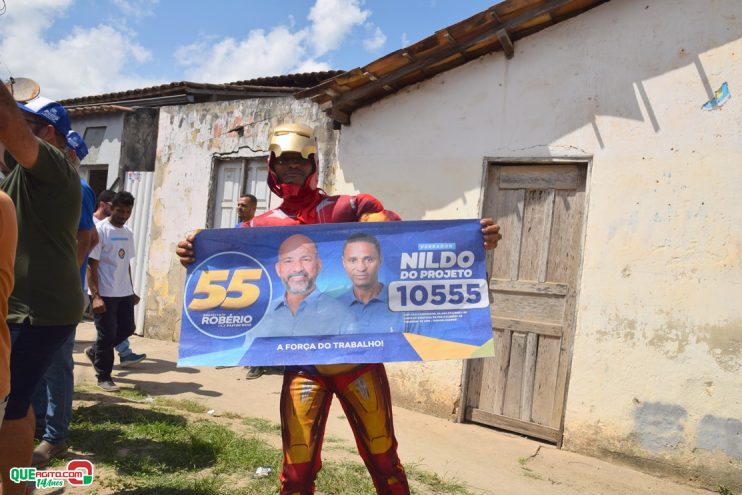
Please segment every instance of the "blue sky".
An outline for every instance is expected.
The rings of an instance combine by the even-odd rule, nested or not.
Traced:
[[[298,72],[356,68],[421,39],[444,27],[464,19],[494,4],[497,0],[284,0],[272,1],[242,0],[199,2],[167,0],[0,0],[7,8],[0,18],[0,77],[29,77],[40,83],[43,95],[58,99],[98,94],[185,80],[218,83]]]

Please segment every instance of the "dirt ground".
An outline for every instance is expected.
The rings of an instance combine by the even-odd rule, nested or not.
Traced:
[[[405,464],[414,464],[445,479],[464,482],[472,492],[486,494],[553,495],[590,494],[675,495],[710,494],[716,487],[705,489],[683,485],[669,479],[652,476],[628,467],[557,449],[549,445],[473,424],[459,424],[401,408],[394,408],[394,417],[400,457]],[[121,385],[136,385],[150,395],[199,401],[218,414],[227,412],[279,422],[278,405],[281,376],[265,376],[257,380],[245,380],[243,368],[176,368],[177,343],[133,337],[132,348],[138,353],[147,352],[148,358],[135,367],[114,370],[114,380]],[[75,351],[76,383],[95,383],[94,371],[81,351],[94,340],[95,330],[90,322],[79,325]],[[339,405],[334,402],[325,434],[340,439],[348,446],[353,446],[352,434]],[[342,455],[343,448],[327,451],[328,456]]]

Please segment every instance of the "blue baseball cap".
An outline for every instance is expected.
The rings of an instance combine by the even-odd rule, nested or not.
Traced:
[[[69,116],[66,109],[62,105],[57,102],[44,97],[38,97],[24,104],[17,103],[18,107],[25,112],[30,113],[39,117],[53,126],[54,126],[58,133],[65,137],[71,148],[74,144],[70,142],[69,135],[71,128],[71,124]]]
[[[76,154],[79,160],[83,160],[88,154],[88,148],[85,142],[82,137],[78,132],[74,130],[70,130],[66,137],[69,146]]]

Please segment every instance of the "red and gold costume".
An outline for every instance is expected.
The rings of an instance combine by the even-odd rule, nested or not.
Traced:
[[[337,396],[352,428],[358,449],[370,473],[378,494],[410,494],[407,479],[397,453],[397,442],[394,434],[389,386],[383,364],[359,364],[287,367],[284,377],[281,395],[281,420],[283,444],[283,461],[280,495],[314,494],[314,481],[321,467],[321,450],[328,413],[333,395]],[[396,213],[385,210],[377,199],[367,194],[328,196],[317,187],[316,147],[312,131],[302,125],[278,126],[271,136],[268,184],[272,191],[283,199],[282,205],[257,217],[242,227],[254,227],[366,221],[400,220]],[[301,152],[303,157],[311,160],[314,166],[312,172],[303,185],[280,184],[271,164],[284,151]]]

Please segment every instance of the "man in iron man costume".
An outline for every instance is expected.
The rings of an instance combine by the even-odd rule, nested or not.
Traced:
[[[314,481],[321,467],[321,450],[325,427],[333,395],[337,396],[353,431],[359,452],[372,478],[377,494],[410,494],[405,472],[397,454],[397,442],[394,434],[390,390],[383,363],[368,364],[326,365],[286,367],[280,401],[283,454],[280,495],[314,494]],[[401,220],[396,213],[384,209],[380,201],[368,194],[327,196],[318,186],[318,170],[316,141],[312,129],[300,124],[286,124],[275,127],[269,138],[268,184],[271,190],[284,200],[280,206],[243,223],[242,227],[253,227],[367,221],[390,221]],[[499,228],[489,219],[482,219],[484,247],[492,250],[500,239]],[[193,242],[195,235],[190,235],[178,244],[176,252],[185,267],[194,261]]]

